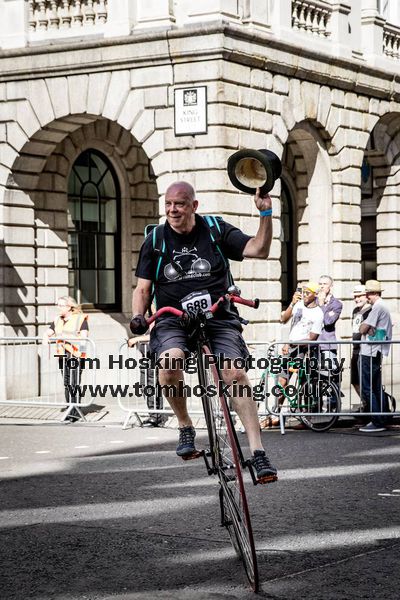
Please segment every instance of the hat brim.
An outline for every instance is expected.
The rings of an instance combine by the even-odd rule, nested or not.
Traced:
[[[276,180],[280,177],[282,170],[282,165],[278,156],[271,151],[264,149],[257,150],[247,149],[243,149],[235,153],[229,157],[227,167],[228,176],[232,184],[239,190],[251,195],[255,194],[258,187],[262,196],[272,190]]]

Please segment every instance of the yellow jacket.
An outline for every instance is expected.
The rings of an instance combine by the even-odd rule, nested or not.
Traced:
[[[87,320],[88,316],[82,313],[72,313],[66,322],[59,316],[55,322],[55,333],[59,336],[65,338],[74,338],[75,342],[70,342],[62,340],[57,340],[56,351],[57,354],[63,354],[67,352],[78,358],[83,358],[87,355],[82,349],[82,345],[84,348],[84,342],[80,343],[75,340],[75,338],[79,338],[81,334],[81,328],[84,321]]]

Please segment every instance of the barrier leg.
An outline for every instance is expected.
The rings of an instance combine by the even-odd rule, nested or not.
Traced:
[[[282,410],[279,414],[280,428],[281,434],[284,435],[285,433],[285,414]]]
[[[77,405],[70,404],[72,405],[69,405],[62,419],[62,423],[66,421],[73,411],[78,413],[78,414],[80,418],[81,419],[86,422],[86,420],[85,416]]]
[[[139,425],[142,426],[142,422],[139,416],[136,412],[132,411],[130,411],[125,419],[123,424],[122,429],[126,429],[128,428],[131,417],[134,416],[137,421],[139,421]],[[130,426],[132,427],[133,425],[131,424]]]

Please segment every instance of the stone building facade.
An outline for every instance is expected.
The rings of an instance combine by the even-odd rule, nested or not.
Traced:
[[[0,326],[0,336],[37,336],[54,317],[56,298],[69,292],[75,294],[92,309],[91,321],[95,339],[110,342],[126,335],[135,268],[145,225],[159,220],[166,186],[182,178],[195,185],[203,213],[219,214],[251,234],[257,230],[258,217],[251,199],[233,188],[226,171],[227,158],[239,148],[271,148],[283,161],[283,175],[272,191],[274,237],[269,260],[233,264],[233,273],[245,296],[261,298],[260,310],[244,314],[252,320],[246,336],[266,340],[279,336],[279,314],[297,282],[330,273],[335,280],[335,294],[346,302],[340,333],[347,335],[353,285],[373,274],[384,283],[385,296],[395,314],[399,313],[400,211],[397,198],[400,175],[400,17],[397,2],[293,0],[203,0],[195,4],[188,0],[90,0],[46,1],[0,0]],[[174,91],[207,87],[207,134],[176,136],[174,128]]]

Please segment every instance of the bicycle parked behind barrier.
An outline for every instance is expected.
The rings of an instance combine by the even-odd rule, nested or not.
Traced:
[[[219,482],[219,500],[222,525],[227,528],[233,547],[243,563],[246,574],[254,591],[258,592],[259,582],[257,560],[250,516],[243,478],[243,469],[248,468],[254,485],[276,481],[278,477],[272,471],[270,475],[258,479],[251,459],[245,459],[235,430],[229,406],[229,397],[225,392],[211,394],[206,392],[212,389],[220,390],[221,375],[218,368],[210,358],[211,354],[206,328],[207,322],[222,304],[227,301],[257,308],[260,301],[246,300],[232,293],[228,293],[204,312],[200,309],[190,313],[171,307],[163,307],[147,320],[148,325],[164,314],[171,314],[181,318],[183,323],[190,329],[190,336],[194,342],[194,353],[196,357],[199,381],[204,391],[201,399],[207,428],[209,447],[181,458],[188,459],[203,457],[209,475],[217,475]]]
[[[340,389],[329,370],[319,370],[314,368],[306,372],[305,366],[298,366],[297,360],[288,360],[288,369],[290,378],[286,387],[278,383],[272,388],[272,393],[268,390],[267,379],[271,374],[267,368],[262,374],[257,388],[260,394],[264,394],[265,404],[270,413],[275,416],[284,409],[288,412],[297,413],[302,412],[306,414],[299,416],[301,422],[309,429],[318,432],[326,431],[333,427],[337,422],[341,408],[341,394]],[[272,396],[278,399],[278,403],[270,410],[268,406],[268,400]],[[262,421],[268,422],[268,417]]]

